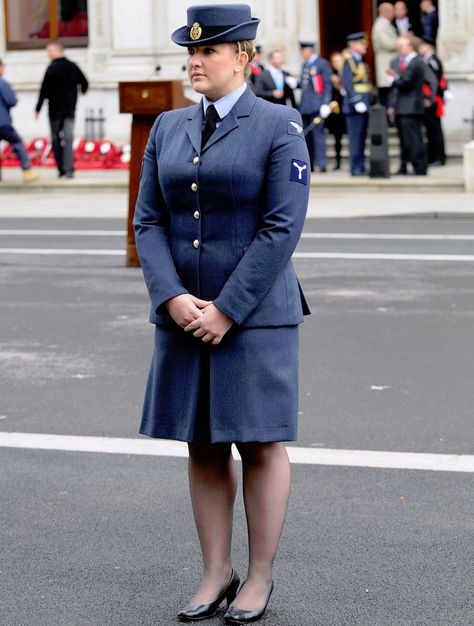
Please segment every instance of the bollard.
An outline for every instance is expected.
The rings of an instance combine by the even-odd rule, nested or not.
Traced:
[[[93,126],[92,128],[93,120],[93,109],[88,108],[87,110],[86,108],[85,127],[85,139],[88,140],[92,140],[93,138]]]
[[[372,178],[390,178],[388,144],[388,129],[386,109],[381,104],[377,104],[370,108],[368,133],[370,140],[370,161],[369,176]]]

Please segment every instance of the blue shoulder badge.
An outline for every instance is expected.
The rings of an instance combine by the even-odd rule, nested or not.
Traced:
[[[301,124],[300,123],[293,120],[288,120],[288,134],[292,135],[296,135],[299,136],[304,139],[304,130]]]
[[[308,165],[306,162],[296,159],[291,159],[290,177],[290,181],[299,183],[307,186],[308,180]]]

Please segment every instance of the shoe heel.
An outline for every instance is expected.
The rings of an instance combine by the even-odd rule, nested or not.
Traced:
[[[240,583],[240,581],[238,577],[229,585],[226,596],[227,606],[228,608],[235,598],[237,594]]]

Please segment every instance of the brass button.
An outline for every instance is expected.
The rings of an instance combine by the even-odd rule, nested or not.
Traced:
[[[198,220],[200,217],[200,213],[199,211],[195,211],[193,215],[194,219]]]
[[[193,160],[193,164],[196,165],[198,165],[200,161],[200,160],[198,156],[196,156]]]
[[[196,240],[193,241],[193,246],[196,250],[197,249],[200,247],[200,241],[196,239]]]
[[[198,189],[198,185],[196,183],[192,183],[191,188],[193,192],[196,192]]]

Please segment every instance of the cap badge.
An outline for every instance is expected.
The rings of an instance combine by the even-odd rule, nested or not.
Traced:
[[[195,22],[192,26],[190,30],[190,34],[191,40],[195,41],[199,39],[201,39],[200,38],[202,34],[202,29],[199,23]]]

